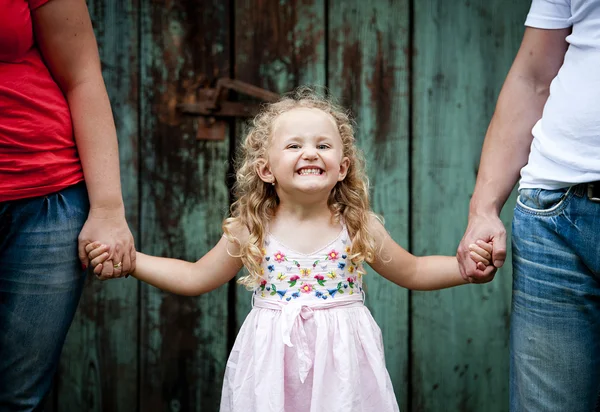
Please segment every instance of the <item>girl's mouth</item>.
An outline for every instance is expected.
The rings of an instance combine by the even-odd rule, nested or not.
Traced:
[[[298,172],[298,174],[303,176],[310,175],[319,175],[323,174],[323,170],[319,168],[315,167],[309,167],[311,168],[305,167],[307,168],[301,168]]]

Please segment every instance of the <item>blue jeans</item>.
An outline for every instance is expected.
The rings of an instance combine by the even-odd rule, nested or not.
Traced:
[[[36,411],[42,409],[43,402],[51,386],[65,338],[78,304],[86,274],[78,258],[77,243],[78,236],[88,216],[89,204],[85,183],[81,183],[50,195],[0,203],[0,411]]]
[[[522,189],[514,213],[512,241],[513,255],[513,291],[510,338],[510,411],[515,412],[587,412],[600,411],[597,405],[600,383],[600,204],[591,202],[586,196],[585,185],[579,185],[566,189],[556,190]]]

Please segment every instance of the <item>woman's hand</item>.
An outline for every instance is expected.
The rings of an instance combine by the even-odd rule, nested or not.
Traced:
[[[78,243],[79,257],[84,267],[90,266],[90,262],[85,249],[88,244],[95,241],[108,247],[108,257],[102,267],[102,272],[96,275],[102,280],[121,277],[130,273],[135,269],[135,261],[136,255],[133,237],[125,219],[124,211],[121,207],[119,210],[101,209],[95,209],[91,208],[88,218],[79,236]]]

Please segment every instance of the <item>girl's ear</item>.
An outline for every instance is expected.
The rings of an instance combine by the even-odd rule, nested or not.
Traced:
[[[347,174],[350,165],[350,161],[348,157],[344,157],[341,162],[340,164],[340,168],[339,172],[338,181],[343,181],[345,178]]]
[[[264,159],[260,158],[262,159],[257,160],[256,171],[259,177],[263,182],[272,184],[275,183],[275,178],[270,169],[268,162]]]

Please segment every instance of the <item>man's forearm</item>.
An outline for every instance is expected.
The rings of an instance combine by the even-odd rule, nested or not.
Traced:
[[[521,168],[527,164],[532,140],[532,128],[542,116],[543,108],[548,98],[550,85],[562,65],[568,45],[565,39],[570,32],[570,28],[557,30],[536,29],[528,27],[525,31],[521,46],[501,91],[493,117],[487,132],[483,147],[478,176],[470,206],[470,215],[498,215],[519,178]]]
[[[485,137],[475,189],[470,205],[470,214],[499,214],[519,177],[521,168],[527,163],[532,139],[531,131],[535,123],[541,118],[543,107],[548,97],[548,87],[542,86],[515,73],[511,73],[507,78],[499,97],[496,109]]]

